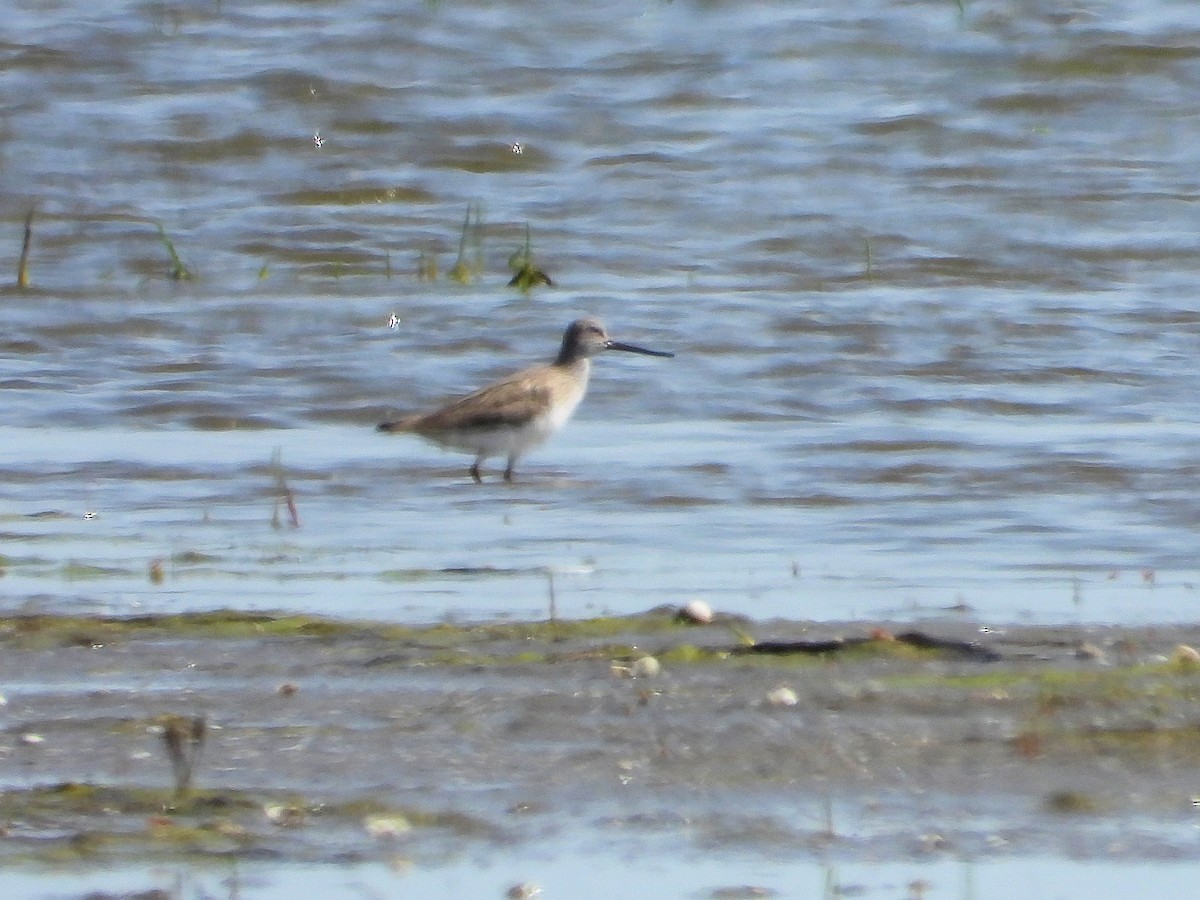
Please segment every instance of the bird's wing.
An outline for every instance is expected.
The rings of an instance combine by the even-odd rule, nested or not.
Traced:
[[[415,432],[505,427],[521,427],[549,409],[553,395],[552,386],[543,379],[530,378],[531,369],[498,381],[419,418],[410,425]]]

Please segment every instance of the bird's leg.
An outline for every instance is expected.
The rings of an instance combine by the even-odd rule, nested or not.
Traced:
[[[475,460],[469,471],[475,483],[480,484],[482,483],[482,478],[480,472],[480,465],[483,461],[482,457]]]
[[[507,466],[504,472],[504,480],[511,483],[513,480],[516,457],[511,455],[508,459]]]

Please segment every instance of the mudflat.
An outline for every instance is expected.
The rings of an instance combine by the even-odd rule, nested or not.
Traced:
[[[429,867],[474,851],[532,852],[550,836],[588,840],[636,857],[649,837],[670,837],[683,859],[735,847],[739,851],[899,859],[945,854],[974,859],[1052,853],[1088,858],[1187,859],[1194,855],[1200,740],[1200,628],[986,627],[952,615],[915,626],[874,623],[819,624],[726,618],[690,625],[669,608],[639,615],[574,621],[419,626],[229,612],[125,618],[10,616],[0,620],[0,828],[0,862],[45,866],[157,860],[261,860],[307,863],[404,860]]]

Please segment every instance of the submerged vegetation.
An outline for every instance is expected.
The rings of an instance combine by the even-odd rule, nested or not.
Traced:
[[[441,623],[422,626],[345,620],[299,614],[284,614],[227,609],[202,612],[125,616],[55,615],[0,615],[0,647],[7,642],[22,647],[102,646],[115,641],[184,638],[203,640],[240,640],[250,638],[368,639],[439,649],[450,645],[513,641],[551,641],[558,636],[576,640],[668,632],[679,633],[685,628],[671,611],[664,608],[637,615],[537,622]]]
[[[255,278],[260,283],[271,277],[273,264],[288,261],[304,265],[321,276],[337,279],[354,275],[376,274],[380,271],[379,254],[347,247],[282,252],[278,247],[255,243],[242,249],[262,255]],[[473,285],[483,277],[485,270],[485,218],[482,202],[472,202],[468,206],[460,229],[456,259],[446,272],[446,279],[461,285]],[[83,218],[89,221],[113,221],[152,226],[168,258],[167,276],[173,281],[191,281],[197,274],[183,259],[165,225],[160,220],[138,215],[114,214]],[[536,286],[553,286],[553,280],[534,262],[529,226],[526,222],[524,243],[508,257],[508,264],[512,274],[507,284],[527,294]],[[364,188],[329,192],[305,192],[280,198],[287,202],[319,204],[338,203],[345,205],[369,202],[390,202],[399,195],[395,189]],[[18,290],[28,290],[32,284],[30,263],[35,209],[30,207],[24,219],[22,243],[16,269],[15,285]],[[436,250],[422,247],[417,253],[414,275],[420,281],[433,282],[439,279],[439,265]],[[391,251],[383,251],[382,273],[389,280],[393,277]],[[80,217],[66,215],[57,217],[72,221]]]
[[[182,261],[172,241],[161,222],[155,222],[161,240],[167,251],[171,262],[170,275],[173,280],[180,281],[190,280],[193,276],[192,272]]]
[[[62,216],[56,217],[65,220],[112,221],[153,226],[161,243],[166,250],[170,264],[168,274],[171,279],[177,281],[186,281],[194,278],[194,273],[183,261],[165,227],[161,221],[143,216],[117,214],[92,217]],[[31,287],[30,266],[30,259],[33,235],[33,222],[36,210],[30,207],[24,219],[22,244],[17,266],[16,287],[20,290],[25,290]],[[265,263],[262,272],[267,271]]]
[[[456,260],[445,275],[449,280],[462,285],[474,284],[483,276],[485,269],[484,239],[485,223],[482,204],[472,203],[467,208],[460,231]],[[530,227],[525,223],[523,244],[509,256],[508,265],[513,273],[507,285],[527,294],[536,286],[553,286],[551,278],[534,263]],[[436,253],[423,248],[418,254],[416,265],[416,276],[419,281],[433,282],[437,280],[439,268]]]
[[[552,286],[553,283],[547,274],[536,266],[533,259],[532,246],[529,224],[526,222],[524,245],[512,254],[509,259],[509,268],[515,272],[508,284],[509,287],[516,287],[523,293],[528,293],[535,287],[541,285]]]
[[[369,795],[336,802],[308,798],[298,793],[228,789],[195,791],[185,798],[171,796],[158,789],[69,781],[42,786],[0,791],[0,820],[9,822],[0,856],[9,864],[70,864],[105,859],[144,862],[146,858],[212,860],[281,856],[285,846],[309,861],[336,861],[337,853],[328,846],[347,843],[352,834],[364,842],[385,842],[416,831],[440,831],[452,836],[499,839],[496,827],[463,812],[391,805]]]
[[[481,204],[474,203],[468,206],[461,230],[457,258],[455,263],[448,272],[448,277],[454,282],[465,285],[473,283],[482,275],[484,268],[483,240],[484,236],[484,218]],[[427,259],[421,267],[421,275],[426,277],[431,267]],[[436,276],[436,263],[431,269]]]

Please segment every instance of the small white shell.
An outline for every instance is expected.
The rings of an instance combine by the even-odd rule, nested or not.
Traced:
[[[712,622],[714,615],[711,606],[703,600],[696,599],[688,602],[679,612],[679,617],[683,620],[697,624],[708,624]]]
[[[795,691],[789,687],[785,686],[779,686],[770,691],[767,695],[766,699],[768,704],[772,706],[783,707],[789,707],[797,705],[798,701],[798,697]]]
[[[634,677],[654,677],[660,674],[661,670],[661,665],[657,659],[652,656],[644,656],[633,662],[631,670]]]

